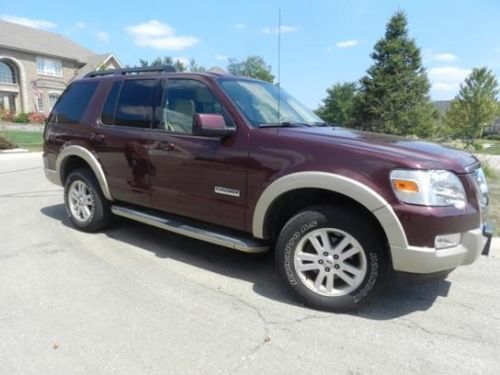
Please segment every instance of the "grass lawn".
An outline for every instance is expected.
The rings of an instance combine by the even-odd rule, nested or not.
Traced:
[[[477,151],[482,154],[496,155],[500,155],[500,141],[495,140],[481,139],[476,141],[483,146],[483,150]]]
[[[495,226],[495,230],[494,235],[499,237],[500,233],[500,177],[498,175],[488,178],[488,186],[490,193],[490,200],[489,217]]]
[[[32,132],[12,130],[6,130],[4,131],[0,131],[0,135],[6,139],[16,144],[18,147],[30,150],[31,151],[42,151],[43,135],[41,132]]]

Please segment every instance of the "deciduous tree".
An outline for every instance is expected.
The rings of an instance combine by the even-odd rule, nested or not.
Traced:
[[[492,71],[485,67],[473,69],[470,74],[461,85],[459,93],[452,101],[451,106],[446,115],[446,124],[453,134],[463,139],[468,145],[472,144],[475,138],[480,138],[486,127],[490,125],[499,113],[499,105],[496,98],[499,92],[498,87],[498,83]]]
[[[259,56],[254,55],[247,57],[244,61],[239,61],[236,59],[231,58],[227,67],[228,72],[234,75],[243,76],[259,79],[270,82],[274,82],[274,76],[271,72],[271,66],[266,63],[263,58]]]
[[[352,82],[334,84],[331,88],[327,89],[327,97],[323,99],[323,103],[315,112],[325,121],[347,127],[353,127],[357,122],[357,103],[359,91],[356,83]]]

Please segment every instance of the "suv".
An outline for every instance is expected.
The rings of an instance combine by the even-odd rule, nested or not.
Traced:
[[[114,214],[197,239],[245,252],[258,253],[273,249],[277,268],[285,281],[303,303],[315,308],[342,311],[354,309],[377,293],[392,272],[442,276],[458,266],[473,263],[482,252],[488,252],[491,229],[486,223],[488,189],[479,161],[469,153],[415,140],[350,130],[327,124],[276,85],[257,80],[215,73],[178,73],[167,68],[127,69],[91,73],[69,85],[52,110],[44,132],[44,163],[46,178],[63,187],[66,212],[73,225],[82,231],[98,231],[106,227]]]

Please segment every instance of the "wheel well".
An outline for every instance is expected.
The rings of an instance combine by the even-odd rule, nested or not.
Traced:
[[[91,173],[94,173],[90,165],[83,159],[77,156],[70,156],[63,160],[60,173],[61,175],[61,181],[64,185],[66,179],[71,172],[77,169],[84,168],[89,169]]]
[[[372,223],[388,244],[386,235],[380,223],[371,212],[358,202],[345,195],[327,190],[314,188],[305,188],[290,191],[283,194],[273,201],[266,215],[264,223],[264,238],[275,240],[288,220],[298,212],[310,206],[320,204],[327,204],[336,207],[348,207],[349,209],[358,211],[360,215],[364,215],[368,221]]]

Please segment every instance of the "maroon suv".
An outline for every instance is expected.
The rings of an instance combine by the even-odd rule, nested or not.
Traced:
[[[255,253],[274,249],[277,267],[286,282],[304,303],[317,308],[340,311],[356,308],[379,290],[391,271],[415,274],[441,274],[475,261],[482,252],[487,253],[491,231],[485,220],[488,204],[488,189],[479,161],[471,154],[429,143],[345,129],[327,124],[276,85],[256,80],[214,73],[180,73],[159,69],[129,69],[92,73],[70,85],[54,107],[45,130],[44,163],[47,179],[65,188],[64,196],[67,214],[74,226],[87,232],[104,229],[114,214],[194,238],[241,251]]]

